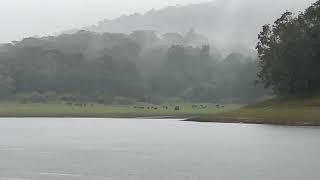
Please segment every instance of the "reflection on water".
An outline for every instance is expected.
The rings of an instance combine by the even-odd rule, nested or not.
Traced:
[[[206,180],[291,180],[314,180],[320,178],[319,168],[320,164],[318,158],[320,146],[320,128],[289,127],[258,125],[232,124],[199,123],[174,120],[130,119],[88,119],[32,118],[2,118],[0,122],[0,180],[89,180],[131,180],[183,180],[188,179],[193,180],[197,179]]]

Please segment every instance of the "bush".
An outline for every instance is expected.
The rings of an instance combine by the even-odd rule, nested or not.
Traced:
[[[41,94],[38,92],[33,92],[31,95],[30,100],[32,103],[36,103],[47,102],[47,101],[46,97],[42,94]]]
[[[116,96],[116,97],[113,98],[113,102],[114,104],[123,105],[131,105],[135,103],[136,101],[132,99],[129,98]]]
[[[42,94],[41,94],[38,92],[34,92],[30,94],[20,94],[16,95],[17,100],[21,103],[25,104],[26,103],[36,103],[47,102],[47,101],[46,97]]]
[[[16,98],[20,103],[25,104],[31,101],[29,101],[30,98],[31,97],[25,94],[19,94],[15,96],[17,97]]]
[[[75,95],[71,94],[64,94],[58,97],[60,98],[57,98],[61,101],[72,102],[77,101],[77,97]]]
[[[46,92],[42,95],[46,98],[47,101],[57,101],[58,99],[57,94],[54,92]]]

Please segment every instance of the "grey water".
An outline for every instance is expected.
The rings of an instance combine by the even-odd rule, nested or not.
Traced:
[[[186,122],[173,119],[160,120],[154,119],[95,119],[57,118],[1,118],[0,123],[0,180],[302,180],[315,180],[320,178],[320,129],[315,127],[291,127],[262,125],[228,124],[208,123]]]

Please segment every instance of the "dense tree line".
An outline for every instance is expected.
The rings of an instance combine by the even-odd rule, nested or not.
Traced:
[[[272,25],[267,25],[263,26],[263,30],[259,36],[259,42],[257,46],[259,57],[259,62],[260,68],[259,77],[264,83],[266,87],[272,87],[275,93],[284,96],[310,95],[319,91],[320,87],[320,22],[320,2],[319,0],[303,12],[296,15],[290,12],[286,12]]]
[[[185,35],[174,33],[167,33],[160,37],[154,31],[136,31],[128,35],[124,34],[106,33],[100,34],[86,31],[82,31],[72,34],[65,34],[53,37],[28,38],[0,46],[0,89],[1,99],[15,98],[36,101],[56,100],[73,101],[95,101],[101,103],[110,103],[117,101],[123,103],[136,101],[153,102],[159,102],[174,98],[189,101],[205,101],[209,102],[226,101],[248,101],[264,95],[265,91],[261,88],[253,86],[257,71],[255,59],[241,54],[233,53],[224,58],[211,51],[206,38],[192,30]]]

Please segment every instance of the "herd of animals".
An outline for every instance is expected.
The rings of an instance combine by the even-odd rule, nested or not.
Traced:
[[[80,103],[66,102],[65,104],[70,106],[83,107],[88,107],[86,106],[91,107],[89,106],[93,107],[94,105],[94,104]]]
[[[132,108],[139,109],[155,110],[161,109],[159,108],[161,107],[147,106],[148,107],[142,106],[135,106]],[[195,109],[206,109],[209,107],[206,105],[192,105],[192,108]],[[182,108],[179,106],[174,106],[174,108],[172,108],[176,111],[178,111]],[[217,103],[216,108],[223,108],[226,106],[218,104]],[[162,106],[162,109],[168,110],[170,109],[169,106]]]
[[[174,105],[169,105],[171,106],[161,106],[163,107],[155,106],[133,106],[134,109],[140,109],[155,110],[162,109],[160,108],[167,110],[172,109],[169,107]],[[95,104],[80,103],[66,102],[65,104],[70,106],[83,107],[93,107],[94,105]],[[206,105],[192,105],[192,108],[195,109],[206,109],[209,107]],[[172,108],[176,111],[182,110],[181,109],[181,107],[179,106],[175,106]],[[218,104],[217,103],[216,108],[223,108],[226,106]]]

